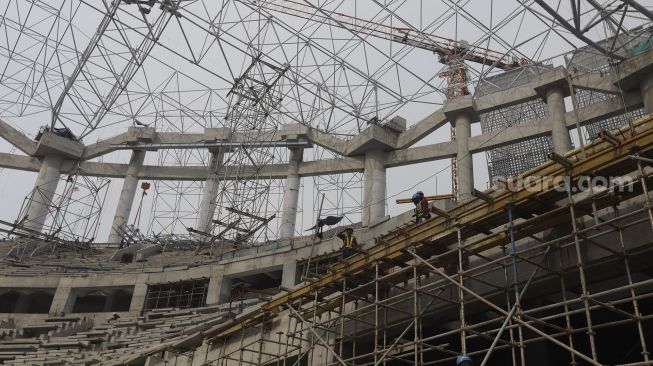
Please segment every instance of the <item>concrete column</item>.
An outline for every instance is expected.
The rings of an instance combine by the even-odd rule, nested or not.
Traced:
[[[365,153],[364,172],[364,186],[363,199],[364,203],[362,220],[363,226],[367,226],[377,221],[385,216],[386,180],[385,155],[383,151],[377,150],[370,150]]]
[[[204,232],[208,232],[211,227],[214,214],[215,214],[216,204],[215,200],[217,196],[219,182],[218,175],[218,171],[223,159],[223,153],[216,151],[211,151],[208,169],[208,173],[202,194],[200,205],[198,224],[197,230]]]
[[[454,124],[456,138],[457,152],[456,158],[458,181],[458,201],[464,201],[471,198],[474,186],[473,175],[473,162],[469,147],[469,140],[471,136],[471,130],[472,116],[466,112],[462,112],[455,115]]]
[[[225,303],[229,301],[231,295],[231,291],[232,279],[223,275],[222,269],[214,269],[210,279],[208,288],[206,301],[207,305],[212,305]]]
[[[121,239],[119,232],[119,228],[126,224],[129,219],[139,181],[138,175],[143,164],[146,152],[143,150],[133,150],[127,172],[123,182],[123,185],[114,217],[111,230],[108,241],[110,243],[118,243]]]
[[[139,276],[135,284],[133,291],[132,298],[129,311],[131,315],[136,315],[141,313],[144,307],[146,299],[147,291],[147,275]]]
[[[289,152],[288,171],[284,189],[282,216],[279,231],[279,239],[287,239],[294,236],[295,230],[300,184],[300,178],[298,174],[299,166],[303,159],[303,148],[289,148]]]
[[[71,295],[72,285],[72,278],[61,278],[59,282],[55,291],[49,312],[49,314],[54,314],[67,313],[71,312],[74,304],[74,299]]]
[[[548,112],[552,122],[552,137],[554,150],[556,153],[563,154],[572,149],[571,139],[566,125],[565,116],[564,92],[562,88],[555,86],[546,89],[546,99]]]
[[[217,303],[220,304],[229,302],[231,298],[232,280],[231,278],[223,276],[218,290],[217,293],[218,297],[217,298]]]
[[[646,114],[653,114],[653,73],[649,73],[646,77],[645,76],[640,84],[640,90],[644,106],[644,110]]]
[[[296,285],[297,281],[297,265],[294,260],[290,259],[283,264],[282,275],[281,286],[285,288],[292,288]]]
[[[27,217],[25,224],[27,228],[40,232],[47,218],[49,207],[51,206],[53,198],[57,188],[60,176],[60,169],[63,157],[55,155],[46,155],[42,160],[41,165],[26,213]]]

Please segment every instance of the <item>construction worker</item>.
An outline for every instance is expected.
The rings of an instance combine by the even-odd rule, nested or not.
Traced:
[[[472,366],[473,364],[472,360],[469,356],[465,355],[461,355],[456,357],[456,366]]]
[[[430,219],[431,217],[429,210],[428,201],[422,191],[419,191],[412,195],[412,201],[416,207],[414,210],[415,214],[415,223],[418,224],[420,223],[422,218],[426,220]]]
[[[341,250],[341,255],[343,259],[348,257],[354,254],[357,248],[358,244],[356,238],[353,234],[353,230],[350,226],[344,230],[338,233],[337,235],[343,242]]]

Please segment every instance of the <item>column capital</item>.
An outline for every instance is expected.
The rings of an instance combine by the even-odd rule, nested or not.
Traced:
[[[231,129],[222,127],[224,128],[205,128],[204,135],[205,135],[204,140],[206,142],[214,142],[212,143],[221,142],[227,142],[232,138],[233,132]],[[218,147],[209,148],[209,151],[216,152],[221,149]]]
[[[564,97],[570,96],[569,84],[567,80],[567,74],[564,68],[558,67],[541,73],[535,83],[536,84],[533,88],[541,99],[546,102],[547,97],[549,90],[560,89]]]
[[[156,130],[152,127],[129,127],[127,133],[125,137],[125,142],[128,144],[136,144],[140,142],[151,143],[155,141],[156,137]]]
[[[81,159],[84,149],[84,145],[79,142],[60,136],[47,130],[40,135],[34,156],[39,157],[44,157],[48,155],[57,155],[63,158],[76,159]]]
[[[291,124],[282,124],[279,134],[281,138],[287,141],[309,141],[309,127],[302,124],[296,123]],[[308,145],[310,146],[310,141]]]
[[[466,114],[469,115],[472,121],[479,121],[480,119],[474,98],[470,95],[466,95],[461,97],[460,97],[447,101],[443,107],[443,112],[451,124],[455,126],[455,121],[458,116],[462,114]]]

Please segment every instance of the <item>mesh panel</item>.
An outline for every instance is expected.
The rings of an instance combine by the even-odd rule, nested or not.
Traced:
[[[493,149],[486,152],[489,178],[492,182],[501,177],[505,178],[515,176],[540,164],[545,160],[548,152],[552,150],[552,139],[548,136],[544,136],[525,141],[511,144]],[[547,114],[547,104],[538,98],[527,102],[495,110],[481,115],[480,120],[482,133],[499,133],[506,128],[545,118]],[[511,89],[529,83],[542,72],[548,70],[550,66],[536,65],[530,65],[522,68],[493,76],[485,79],[478,84],[476,95],[481,96]]]

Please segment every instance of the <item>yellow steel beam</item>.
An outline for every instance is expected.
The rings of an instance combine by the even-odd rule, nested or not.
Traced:
[[[440,200],[453,199],[454,196],[451,194],[446,194],[442,195],[433,195],[425,196],[425,198],[429,201],[435,201]],[[396,200],[396,204],[399,204],[412,203],[412,199],[410,198],[399,198],[397,199]]]

